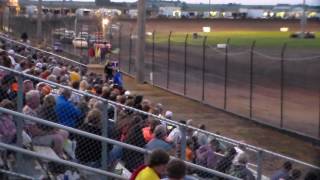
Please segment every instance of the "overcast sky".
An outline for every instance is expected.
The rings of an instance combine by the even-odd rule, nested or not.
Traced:
[[[266,4],[271,5],[280,3],[291,4],[297,4],[302,3],[302,0],[264,0],[266,1],[260,0],[211,0],[211,3],[214,4],[221,4],[232,3],[251,4]],[[190,3],[207,3],[210,1],[208,0],[181,0]],[[320,5],[320,0],[306,0],[307,4],[314,5]],[[110,1],[117,2],[134,2],[137,0],[112,0]]]

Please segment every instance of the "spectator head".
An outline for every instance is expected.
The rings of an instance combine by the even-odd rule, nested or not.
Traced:
[[[170,161],[167,166],[167,173],[169,180],[183,180],[186,174],[186,169],[187,169],[186,165],[183,161],[176,159],[174,159]]]
[[[157,103],[155,107],[155,109],[157,109],[159,114],[155,114],[158,115],[163,114],[163,105],[161,103]]]
[[[143,100],[143,96],[142,95],[139,95],[135,96],[134,100],[134,104],[137,105],[137,104],[141,104]]]
[[[61,96],[66,97],[64,98],[68,100],[71,96],[72,93],[71,92],[69,89],[63,88],[61,94]]]
[[[244,153],[242,154],[240,154],[238,160],[239,165],[246,165],[248,162],[248,155]]]
[[[287,171],[288,173],[292,168],[292,163],[290,161],[286,161],[283,165],[283,169]]]
[[[102,113],[103,109],[103,102],[101,101],[96,101],[94,104],[93,108],[100,110]]]
[[[86,91],[88,89],[89,85],[87,81],[86,80],[82,80],[80,83],[79,87],[81,91]]]
[[[23,83],[24,93],[26,93],[30,91],[30,90],[34,90],[34,86],[32,81],[30,80],[25,80]]]
[[[97,96],[103,95],[102,94],[102,87],[99,85],[95,85],[94,88]]]
[[[125,104],[126,100],[125,96],[119,95],[116,97],[116,102],[121,104]]]
[[[186,124],[189,126],[193,126],[193,121],[194,120],[190,119],[188,120],[187,120]]]
[[[0,107],[11,110],[14,110],[15,108],[15,106],[12,101],[8,100],[9,99],[5,99],[0,102]]]
[[[72,88],[75,89],[79,89],[80,85],[80,82],[78,81],[73,81],[71,84]]]
[[[219,141],[215,139],[211,139],[213,140],[209,140],[211,141],[209,142],[212,149],[213,148],[215,150],[219,148]]]
[[[151,168],[155,170],[158,174],[163,175],[165,173],[167,164],[168,164],[169,160],[169,154],[165,151],[161,149],[157,149],[152,152],[149,158],[148,164],[147,165]]]
[[[101,111],[97,109],[93,109],[89,111],[87,117],[87,122],[93,124],[95,126],[99,126],[101,122]]]
[[[206,128],[205,124],[200,124],[199,127],[199,129],[204,130],[206,130]]]
[[[43,103],[43,107],[54,107],[56,104],[55,97],[51,95],[46,95],[44,98]]]
[[[299,179],[300,178],[302,174],[300,170],[298,169],[293,169],[291,173],[291,177],[294,179]]]
[[[47,79],[49,81],[55,82],[56,84],[57,80],[57,76],[52,74],[48,76]]]
[[[158,125],[158,127],[157,125],[154,131],[154,136],[159,139],[165,139],[167,135],[166,127],[162,125]]]
[[[35,90],[29,90],[31,91],[27,92],[25,97],[26,103],[30,108],[35,109],[39,107],[40,103],[40,95],[39,91]]]
[[[153,133],[154,133],[155,128],[160,124],[160,121],[154,120],[155,119],[151,119],[149,120],[150,126],[150,132]]]
[[[171,111],[166,111],[165,115],[165,119],[166,118],[171,120],[173,116],[173,112]]]
[[[226,155],[227,157],[231,157],[233,160],[234,155],[235,157],[237,153],[234,147],[229,147],[227,150]]]

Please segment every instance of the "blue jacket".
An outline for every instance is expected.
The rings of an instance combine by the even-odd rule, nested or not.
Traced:
[[[117,71],[119,72],[116,72],[114,76],[113,83],[118,85],[119,87],[123,87],[123,82],[121,72]]]
[[[58,122],[63,125],[65,125],[71,127],[76,127],[78,121],[81,115],[81,111],[71,102],[67,100],[64,96],[58,96],[56,99],[56,105],[55,110],[58,117]]]

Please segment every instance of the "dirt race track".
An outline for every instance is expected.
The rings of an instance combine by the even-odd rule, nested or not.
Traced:
[[[168,49],[167,45],[157,45],[156,43],[155,47],[153,80],[154,84],[163,87],[180,94],[184,94],[184,87],[186,90],[186,96],[202,101],[202,93],[204,92],[204,103],[223,109],[224,107],[224,99],[226,99],[226,110],[249,118],[250,112],[250,52],[245,52],[250,47],[230,47],[227,64],[228,68],[226,73],[226,67],[224,51],[220,52],[212,50],[209,46],[206,49],[205,61],[203,63],[202,48],[198,46],[188,46],[186,57],[186,66],[184,65],[185,61],[184,46],[176,45],[171,46],[169,61],[168,60]],[[319,111],[319,83],[320,57],[314,59],[303,61],[285,61],[283,69],[283,101],[281,104],[281,46],[277,47],[265,48],[257,48],[258,51],[268,56],[280,58],[274,59],[263,56],[255,55],[253,61],[253,71],[252,118],[263,123],[304,134],[319,139],[320,132]],[[280,27],[286,25],[292,30],[298,30],[300,26],[299,21],[283,21],[251,20],[245,21],[231,20],[151,20],[147,24],[147,31],[168,32],[171,30],[177,32],[191,32],[200,31],[203,26],[207,26],[211,24],[217,31],[245,30],[278,31]],[[121,68],[126,71],[129,71],[130,52],[129,41],[129,37],[122,31],[120,60]],[[296,58],[312,56],[320,56],[319,49],[302,48],[298,49],[288,47],[285,56],[289,58]],[[152,64],[152,45],[148,44],[146,50],[145,63],[146,61],[146,79],[149,81]],[[320,22],[313,21],[308,24],[308,31],[315,31],[320,29]],[[122,21],[124,32],[135,27],[135,22],[131,21]],[[130,73],[134,73],[134,41],[131,52],[132,56],[131,60]],[[184,85],[184,71],[186,71],[186,88]],[[114,46],[118,46],[117,40],[113,41]],[[226,94],[224,90],[225,82],[227,87]],[[281,115],[281,107],[283,111]]]

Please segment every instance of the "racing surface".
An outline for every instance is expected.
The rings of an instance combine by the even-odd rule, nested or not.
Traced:
[[[152,83],[150,78],[153,64],[153,84],[180,94],[184,94],[189,97],[230,112],[249,118],[250,114],[250,82],[251,78],[250,65],[250,45],[241,47],[230,45],[227,57],[224,49],[220,50],[210,46],[205,47],[206,56],[203,56],[203,47],[188,45],[186,54],[183,45],[171,44],[168,57],[168,47],[167,43],[155,44],[154,51],[150,42],[146,48],[145,62],[146,66],[146,80]],[[269,125],[286,129],[319,139],[319,90],[320,50],[315,48],[296,48],[288,46],[284,54],[285,60],[282,65],[281,58],[282,43],[275,47],[262,47],[258,46],[254,49],[261,54],[253,54],[252,89],[252,119]],[[292,29],[299,29],[299,21],[269,21],[263,20],[259,21],[223,20],[215,20],[211,21],[205,20],[154,20],[147,23],[147,31],[166,32],[189,32],[200,31],[205,24],[214,24],[214,29],[231,31],[252,29],[264,31],[270,31],[277,30],[285,24]],[[133,39],[130,47],[129,29],[135,29],[135,23],[131,21],[122,21],[121,39],[116,38],[112,41],[115,48],[120,46],[120,65],[122,70],[134,74],[135,39]],[[313,31],[320,28],[320,22],[309,22],[308,30]],[[283,91],[280,90],[283,85]]]

